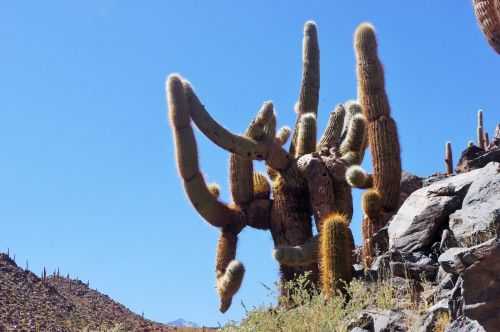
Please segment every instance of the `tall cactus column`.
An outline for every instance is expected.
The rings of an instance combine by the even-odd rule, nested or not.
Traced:
[[[393,214],[398,206],[400,190],[401,170],[400,149],[396,124],[390,114],[390,108],[388,98],[385,89],[385,83],[383,67],[378,57],[378,48],[374,29],[370,24],[362,23],[355,32],[355,49],[357,66],[358,100],[368,121],[368,140],[371,151],[373,167],[373,187],[363,194],[364,221],[363,230],[366,264],[369,265],[373,256],[373,234],[379,230],[387,221],[387,215]]]

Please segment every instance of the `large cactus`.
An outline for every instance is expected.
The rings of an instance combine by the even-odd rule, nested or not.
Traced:
[[[500,0],[473,0],[474,13],[475,13],[479,26],[486,38],[491,47],[500,55]]]
[[[398,207],[400,190],[401,168],[400,150],[396,124],[390,114],[390,107],[385,88],[384,70],[378,56],[376,36],[374,29],[370,24],[364,23],[357,28],[354,39],[357,65],[358,98],[368,122],[368,141],[370,145],[373,165],[373,175],[369,175],[359,167],[355,166],[350,168],[346,175],[348,182],[355,187],[369,189],[363,194],[362,201],[364,214],[363,227],[363,254],[366,266],[370,265],[374,252],[373,235],[383,226]]]
[[[189,82],[175,74],[169,76],[166,86],[170,121],[173,131],[178,169],[188,196],[195,209],[210,224],[220,229],[221,233],[217,249],[216,270],[217,288],[221,301],[220,309],[223,313],[230,307],[232,297],[240,286],[244,272],[243,265],[235,259],[238,233],[246,226],[270,231],[276,248],[275,256],[280,263],[281,281],[285,282],[306,271],[311,271],[310,278],[314,284],[318,279],[317,238],[313,238],[312,219],[313,215],[317,230],[321,230],[322,222],[333,213],[343,214],[344,221],[342,235],[349,238],[349,247],[337,252],[346,256],[345,261],[336,256],[335,266],[343,262],[342,272],[350,268],[350,258],[352,247],[352,234],[348,227],[352,213],[351,188],[345,180],[346,168],[361,163],[366,145],[366,120],[358,103],[350,102],[339,106],[332,112],[326,129],[318,144],[316,144],[316,116],[318,109],[319,87],[319,51],[316,25],[312,22],[306,22],[304,30],[303,53],[303,72],[299,100],[296,105],[297,121],[288,153],[283,147],[292,131],[285,126],[276,133],[276,120],[272,103],[266,101],[243,135],[235,135],[220,125],[211,117],[194,92]],[[218,187],[206,184],[199,168],[196,142],[191,125],[191,121],[215,144],[230,152],[230,185],[233,203],[227,204],[218,200]],[[271,184],[263,174],[254,172],[253,163],[257,159],[266,163]],[[290,252],[302,253],[305,246],[310,252],[290,263]],[[330,235],[339,233],[331,230]],[[330,243],[337,240],[330,237]]]

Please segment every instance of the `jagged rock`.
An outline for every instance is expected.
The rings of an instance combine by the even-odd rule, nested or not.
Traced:
[[[438,269],[438,267],[434,265],[420,265],[413,263],[391,262],[390,265],[391,275],[397,277],[408,278],[416,280],[434,280]]]
[[[389,247],[408,252],[414,251],[428,247],[437,239],[437,231],[447,223],[449,215],[461,207],[462,201],[469,187],[477,176],[480,174],[481,170],[475,171],[447,178],[420,189],[410,195],[390,222],[388,230],[389,242]]]
[[[374,320],[374,332],[392,332],[407,331],[406,321],[406,317],[405,313],[401,311],[390,310],[386,310],[381,312],[370,312]]]
[[[450,215],[449,226],[455,237],[460,243],[470,243],[477,244],[494,236],[494,227],[495,223],[500,222],[500,163],[493,162],[481,169],[477,179],[471,185],[463,201],[461,209]]]
[[[366,312],[362,312],[358,317],[350,322],[347,327],[348,331],[354,332],[357,331],[370,331],[370,332],[374,331],[374,320],[372,316],[368,313]]]
[[[452,322],[445,330],[445,332],[486,332],[486,331],[477,321],[469,319],[470,318],[464,317],[460,317],[460,318]],[[490,330],[493,331],[498,331],[496,330]]]
[[[457,286],[462,288],[454,291],[453,301],[458,302],[458,307],[454,308],[457,316],[462,312],[466,316],[480,322],[488,331],[500,326],[500,279],[500,242],[496,237],[479,245],[469,248],[451,248],[439,257],[439,262],[445,271],[461,276],[462,282],[457,282]],[[464,301],[460,308],[460,301]],[[461,295],[457,295],[460,291]]]
[[[448,314],[449,310],[447,301],[443,300],[437,303],[427,310],[427,312],[424,318],[419,330],[421,332],[435,332],[436,323],[440,316],[444,314]]]
[[[455,169],[456,173],[463,173],[468,172],[472,170],[481,168],[491,162],[500,162],[500,149],[493,149],[486,151],[474,145],[472,145],[464,150]]]
[[[440,181],[449,177],[451,177],[447,174],[443,173],[435,173],[428,177],[423,179],[422,183],[422,187],[426,187],[432,184],[433,183]]]

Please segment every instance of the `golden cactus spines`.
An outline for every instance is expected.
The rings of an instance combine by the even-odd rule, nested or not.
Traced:
[[[271,190],[270,184],[265,175],[259,172],[254,172],[253,177],[253,198],[256,199],[269,199]]]
[[[491,47],[500,55],[500,0],[473,0],[474,12],[480,28],[487,40]]]
[[[343,291],[345,283],[350,283],[352,276],[352,235],[348,226],[345,216],[337,214],[334,214],[322,222],[322,229],[320,233],[320,248],[319,252],[320,266],[320,280],[322,292],[328,299],[335,295],[337,291]]]
[[[450,175],[453,174],[453,162],[452,149],[451,142],[447,142],[445,146],[445,160],[444,158],[446,169],[446,174]]]

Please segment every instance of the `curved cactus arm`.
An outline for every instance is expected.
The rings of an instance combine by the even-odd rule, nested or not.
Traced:
[[[491,47],[500,55],[500,0],[473,0],[474,12],[481,30],[482,31]]]
[[[317,235],[306,241],[303,245],[295,246],[287,246],[279,247],[273,250],[273,256],[280,264],[288,266],[306,266],[311,264],[317,262],[319,240],[319,236]]]
[[[318,146],[318,150],[321,150],[323,147],[328,149],[333,148],[338,151],[341,141],[341,137],[343,129],[346,111],[343,105],[340,104],[335,107],[334,111],[330,113],[329,119],[327,125],[321,138]]]
[[[348,166],[358,164],[362,161],[363,156],[366,145],[366,126],[367,128],[366,118],[361,114],[355,114],[350,120],[345,138],[342,143],[340,147],[341,160]]]
[[[303,67],[299,99],[295,107],[295,111],[297,112],[297,119],[294,133],[290,147],[290,155],[296,155],[296,150],[298,135],[297,131],[301,116],[306,113],[312,113],[316,115],[318,110],[318,106],[320,82],[320,70],[319,59],[320,55],[316,24],[311,21],[307,21],[304,26],[303,49],[302,57]],[[309,137],[314,142],[309,142],[305,145],[311,145],[315,147],[316,137]]]
[[[289,127],[285,126],[281,128],[280,128],[277,133],[276,136],[276,143],[281,146],[285,145],[288,140],[289,139],[291,134],[291,130]]]
[[[219,310],[223,313],[227,311],[231,304],[233,295],[240,289],[245,270],[243,264],[236,260],[235,260],[237,244],[237,236],[232,232],[223,230],[220,235],[217,246],[216,259],[216,286],[220,301],[220,305]]]
[[[188,82],[184,80],[184,86],[190,111],[191,118],[196,125],[202,132],[207,137],[215,144],[228,151],[253,160],[265,160],[269,166],[277,170],[283,170],[288,168],[290,162],[288,153],[272,140],[260,141],[258,142],[250,138],[234,134],[229,131],[216,122],[209,114],[201,103]]]
[[[217,195],[213,195],[213,188],[208,187],[199,169],[198,155],[196,143],[193,131],[190,122],[189,112],[182,80],[178,75],[170,75],[167,81],[167,95],[170,121],[172,128],[176,150],[177,167],[183,181],[185,190],[192,204],[201,216],[210,224],[217,227],[222,227],[231,223],[236,223],[241,221],[241,212],[231,208],[217,199]]]
[[[230,179],[230,189],[233,200],[238,206],[243,207],[247,206],[253,199],[253,162],[251,158],[232,153],[230,157],[229,167]],[[260,140],[267,135],[269,128],[269,124],[276,123],[272,104],[268,102],[265,102],[255,118],[249,125],[244,134],[245,137],[255,140]]]

